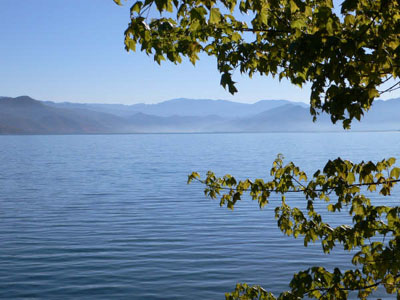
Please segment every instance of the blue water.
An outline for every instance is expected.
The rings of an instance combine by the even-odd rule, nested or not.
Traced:
[[[201,184],[186,185],[187,175],[195,170],[203,174],[210,169],[221,175],[229,173],[241,178],[267,177],[273,160],[279,152],[309,172],[322,167],[327,160],[339,157],[356,161],[400,156],[400,132],[381,133],[324,133],[206,134],[39,136],[0,136],[0,298],[59,299],[63,298],[128,299],[224,299],[224,293],[233,290],[237,282],[260,284],[277,294],[285,289],[293,272],[319,264],[328,268],[349,266],[349,254],[340,250],[328,255],[322,254],[317,244],[304,249],[302,241],[286,237],[277,229],[273,211],[277,198],[265,209],[260,211],[254,201],[243,201],[232,211],[219,207],[218,202],[204,198]],[[304,199],[292,194],[288,200],[292,205],[304,206]],[[346,221],[344,217],[330,220],[336,224]],[[384,201],[394,201],[398,194]]]

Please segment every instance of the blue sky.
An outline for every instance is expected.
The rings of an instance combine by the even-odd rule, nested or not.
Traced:
[[[7,96],[28,95],[36,99],[58,101],[116,103],[132,104],[141,102],[154,103],[169,99],[182,97],[193,98],[225,99],[242,102],[255,102],[262,99],[284,99],[308,102],[309,88],[300,89],[287,82],[267,77],[254,77],[250,79],[235,73],[235,79],[238,83],[239,92],[233,97],[219,85],[220,76],[216,69],[216,62],[213,58],[202,56],[194,68],[188,61],[178,65],[163,63],[160,67],[151,58],[140,52],[125,52],[123,41],[123,33],[129,21],[129,8],[133,1],[128,1],[123,7],[118,6],[111,0],[0,0],[0,95]]]

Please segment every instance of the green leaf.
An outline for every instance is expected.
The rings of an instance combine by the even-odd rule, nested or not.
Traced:
[[[293,21],[291,25],[291,28],[297,29],[301,30],[302,28],[306,27],[306,23],[305,23],[304,19],[298,19],[294,21]]]
[[[334,32],[333,27],[333,20],[330,18],[329,18],[326,23],[326,29],[329,35],[333,35]]]
[[[232,81],[231,74],[227,73],[223,73],[221,77],[221,84],[225,89],[228,85],[229,92],[232,94],[236,93],[237,91],[236,87],[234,85],[235,82]]]
[[[290,0],[290,10],[292,14],[298,10],[299,8],[295,2],[296,1]]]
[[[390,167],[391,166],[396,162],[396,159],[392,157],[387,160],[387,161]]]
[[[395,167],[391,170],[390,174],[390,178],[391,177],[398,179],[400,176],[400,168],[396,167]]]
[[[354,183],[355,181],[355,177],[354,173],[350,172],[351,173],[348,173],[346,180],[350,185]]]
[[[232,41],[237,42],[241,39],[241,35],[239,34],[240,33],[234,32],[231,37]]]
[[[216,24],[220,22],[221,16],[220,12],[218,8],[213,8],[210,10],[210,14],[209,23],[212,24]]]
[[[131,8],[131,15],[134,11],[135,12],[139,14],[143,4],[143,2],[139,1],[137,1]]]
[[[350,26],[354,24],[355,23],[355,19],[354,15],[348,14],[347,16],[346,14],[344,21],[345,19],[345,25]]]
[[[375,88],[372,88],[368,90],[368,94],[369,98],[374,98],[379,96],[380,95],[379,91]]]

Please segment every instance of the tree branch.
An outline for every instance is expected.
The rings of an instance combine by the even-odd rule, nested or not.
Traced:
[[[315,192],[324,192],[330,190],[334,190],[334,189],[339,187],[339,185],[334,186],[327,189],[310,189],[299,182],[294,178],[293,178],[296,182],[300,184],[303,189],[285,191],[284,193],[297,193],[306,191]],[[386,184],[391,183],[395,183],[400,182],[400,179],[396,179],[392,180],[387,180],[380,182],[362,183],[356,184],[346,185],[346,188],[365,186],[378,185]],[[217,189],[224,190],[231,190],[235,188],[223,187],[225,186],[221,186]],[[203,184],[207,186],[210,186],[203,180],[197,178],[193,178]],[[271,192],[280,192],[280,191],[273,189],[266,189],[262,191]],[[244,192],[251,191],[251,189],[243,189]]]

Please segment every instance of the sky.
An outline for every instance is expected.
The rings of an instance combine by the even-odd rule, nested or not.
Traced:
[[[225,99],[240,102],[251,103],[266,99],[283,99],[308,103],[310,87],[306,86],[302,89],[292,85],[288,82],[264,76],[255,76],[251,79],[238,73],[234,76],[239,92],[233,96],[221,87],[215,59],[204,55],[195,66],[188,62],[176,65],[168,62],[158,65],[152,58],[140,52],[126,52],[124,48],[124,32],[129,22],[129,9],[133,1],[127,1],[124,6],[118,6],[111,0],[0,0],[0,96],[12,96],[28,95],[35,99],[59,102],[108,103],[132,104],[139,103],[156,103],[173,98],[216,99]]]

